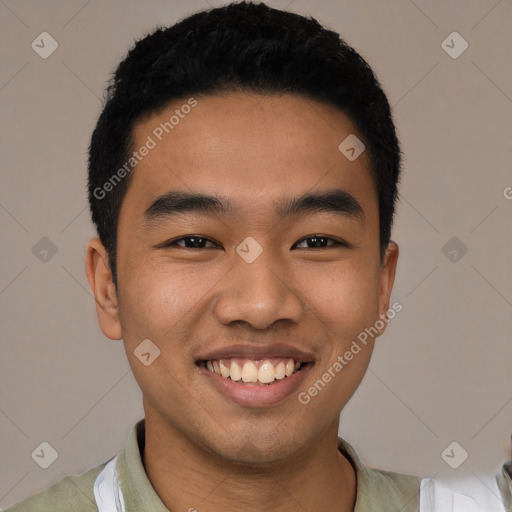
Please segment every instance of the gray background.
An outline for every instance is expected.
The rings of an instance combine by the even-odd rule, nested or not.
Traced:
[[[393,299],[404,307],[378,341],[368,374],[342,415],[341,435],[354,446],[366,463],[391,470],[427,476],[456,472],[495,473],[505,456],[512,430],[511,340],[512,308],[512,204],[510,142],[512,135],[512,3],[507,0],[437,1],[275,0],[266,3],[311,15],[335,30],[359,51],[376,71],[390,99],[405,156],[401,195],[393,236],[401,250]],[[43,490],[67,474],[78,474],[108,459],[122,449],[132,424],[143,416],[140,391],[131,374],[121,342],[113,342],[101,335],[84,270],[85,244],[95,234],[88,217],[86,190],[86,151],[101,105],[100,100],[108,76],[133,42],[159,24],[170,24],[196,10],[225,3],[220,1],[26,1],[0,0],[1,28],[1,172],[0,209],[2,262],[0,270],[0,435],[1,439],[0,506],[4,508],[28,495]],[[51,444],[60,455],[48,469],[41,469],[30,456],[43,440]],[[440,454],[454,440],[470,454],[457,471],[450,468]],[[42,59],[30,45],[45,30],[60,44],[50,58]],[[467,50],[454,60],[440,44],[455,30],[470,44]],[[33,247],[45,236],[58,248],[42,262]],[[460,241],[457,255],[442,247],[454,236]],[[468,249],[461,259],[460,243]]]

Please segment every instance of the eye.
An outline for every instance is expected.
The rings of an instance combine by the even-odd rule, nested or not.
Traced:
[[[309,237],[305,237],[295,244],[294,247],[303,248],[325,248],[337,246],[343,246],[348,247],[348,244],[342,241],[336,240],[332,238],[319,235],[314,235]],[[312,241],[305,247],[298,247],[306,241]],[[328,240],[335,243],[327,245]]]
[[[169,241],[162,245],[163,248],[166,248],[175,246],[187,249],[202,249],[218,247],[218,244],[205,236],[197,235],[191,235]],[[320,235],[311,235],[313,236],[306,237],[297,242],[292,248],[304,248],[309,249],[311,248],[322,249],[339,246],[349,247],[349,244],[341,240],[337,240],[333,238]],[[212,245],[207,246],[208,243]]]
[[[193,249],[212,248],[204,246],[207,243],[212,243],[214,248],[217,244],[211,240],[206,237],[199,235],[192,235],[179,238],[165,243],[164,247],[168,247],[175,246],[182,247],[188,249]],[[184,245],[180,243],[180,242],[184,242]]]

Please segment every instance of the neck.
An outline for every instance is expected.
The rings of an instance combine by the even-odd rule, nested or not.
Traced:
[[[339,451],[337,445],[338,420],[329,430],[329,434],[311,446],[302,448],[294,459],[278,464],[259,468],[237,465],[215,456],[181,436],[169,427],[157,421],[148,421],[147,416],[143,461],[149,480],[165,506],[172,512],[180,511],[215,512],[222,510],[250,510],[256,512],[294,512],[301,510],[353,512],[356,498],[356,476],[351,464]]]

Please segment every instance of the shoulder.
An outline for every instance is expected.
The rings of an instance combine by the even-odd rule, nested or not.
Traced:
[[[422,479],[417,476],[382,470],[365,466],[361,469],[360,474],[364,473],[365,488],[364,493],[365,501],[372,505],[371,510],[399,510],[402,512],[417,512],[419,509],[419,501],[420,487]]]
[[[46,490],[33,495],[10,507],[5,512],[76,512],[86,512],[97,511],[97,508],[93,489],[95,480],[106,464],[105,462],[79,475],[71,475],[63,478],[55,484]]]
[[[380,512],[384,511],[417,512],[419,508],[419,497],[421,478],[416,476],[378,469],[367,466],[360,459],[351,445],[338,436],[338,446],[340,450],[348,459],[356,471],[357,483],[357,492],[355,512]]]
[[[388,488],[399,494],[407,493],[412,491],[417,492],[419,489],[421,478],[417,476],[378,469],[373,468],[366,466],[365,469],[370,478],[369,479],[372,487]]]

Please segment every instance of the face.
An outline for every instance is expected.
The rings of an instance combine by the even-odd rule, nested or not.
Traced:
[[[96,238],[89,243],[87,273],[100,305],[98,313],[103,333],[113,339],[123,339],[132,371],[143,393],[146,421],[165,426],[167,432],[228,460],[265,464],[287,459],[337,429],[339,413],[356,390],[369,363],[374,341],[370,336],[356,353],[353,343],[365,329],[375,324],[388,309],[398,252],[396,244],[390,243],[382,266],[379,257],[378,200],[366,151],[352,162],[337,148],[349,134],[359,135],[350,119],[336,108],[292,95],[263,96],[238,93],[198,97],[192,109],[184,108],[187,98],[138,123],[134,129],[134,148],[155,144],[136,166],[120,211],[117,248],[118,294],[113,291],[104,250]],[[161,127],[179,109],[179,121],[167,133]]]

